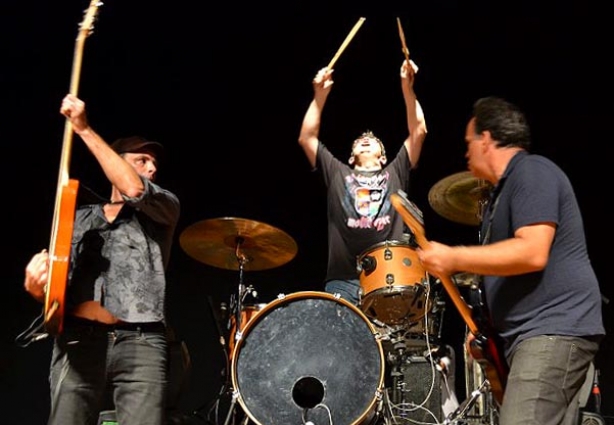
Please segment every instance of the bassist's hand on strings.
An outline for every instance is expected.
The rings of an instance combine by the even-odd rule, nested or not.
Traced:
[[[32,297],[41,302],[43,302],[45,297],[45,288],[48,279],[49,261],[49,256],[47,250],[45,249],[34,255],[26,266],[25,273],[24,286],[26,290]]]

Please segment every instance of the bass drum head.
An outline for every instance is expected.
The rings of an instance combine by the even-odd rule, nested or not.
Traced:
[[[238,342],[232,358],[232,380],[239,402],[249,417],[256,423],[262,425],[279,425],[302,424],[308,421],[318,424],[353,425],[362,423],[374,415],[375,403],[381,394],[384,378],[384,358],[381,343],[375,336],[375,330],[359,309],[347,301],[328,293],[307,291],[289,295],[271,302],[248,323],[242,337]]]

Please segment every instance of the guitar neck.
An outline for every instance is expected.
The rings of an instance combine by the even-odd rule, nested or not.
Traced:
[[[419,210],[404,196],[396,193],[391,195],[391,201],[396,210],[400,213],[405,223],[410,229],[414,235],[417,245],[423,248],[427,248],[429,243],[425,235],[422,219],[418,214]],[[455,283],[451,280],[449,276],[437,276],[441,281],[446,291],[471,332],[475,335],[479,334],[479,329],[473,318],[471,309],[465,301]]]

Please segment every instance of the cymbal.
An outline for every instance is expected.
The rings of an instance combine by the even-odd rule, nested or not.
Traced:
[[[285,232],[273,226],[257,221],[233,217],[224,217],[199,221],[186,228],[180,235],[180,245],[187,254],[199,261],[212,266],[230,270],[239,270],[242,262],[244,271],[265,270],[283,265],[293,259],[298,250],[296,242]]]
[[[482,207],[488,199],[488,194],[492,185],[487,181],[476,178],[468,171],[453,174],[437,182],[430,190],[428,196],[429,202],[435,211],[445,218],[462,224],[473,225],[478,225],[481,220]]]

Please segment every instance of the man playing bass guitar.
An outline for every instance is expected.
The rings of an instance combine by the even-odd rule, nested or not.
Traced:
[[[168,357],[165,309],[166,278],[165,274],[180,210],[179,200],[174,194],[154,182],[163,150],[162,145],[138,136],[119,139],[110,145],[89,125],[82,100],[70,94],[63,99],[60,110],[92,154],[111,185],[110,199],[99,203],[79,206],[75,215],[63,332],[55,335],[50,372],[51,409],[48,425],[97,425],[100,410],[111,408],[116,410],[118,422],[124,424],[164,425]],[[24,287],[36,300],[44,301],[50,260],[46,249],[33,256],[26,267]],[[104,405],[108,388],[112,389],[113,406]]]
[[[493,329],[504,342],[504,352],[509,368],[503,400],[499,413],[500,425],[571,425],[577,423],[580,390],[605,332],[602,320],[600,287],[588,255],[581,213],[571,183],[562,170],[549,159],[528,152],[531,140],[529,126],[523,113],[514,105],[500,98],[489,97],[476,100],[466,128],[468,170],[477,178],[491,182],[493,189],[481,223],[481,245],[454,247],[431,241],[417,251],[425,270],[436,276],[450,276],[462,271],[483,276],[483,290]]]

